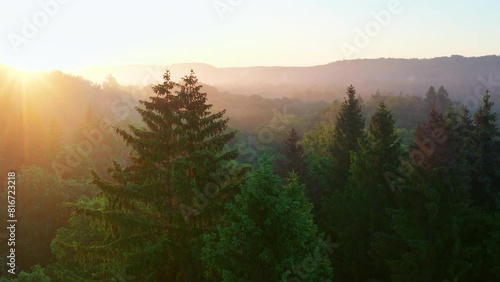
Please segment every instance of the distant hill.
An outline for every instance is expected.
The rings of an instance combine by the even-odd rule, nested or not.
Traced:
[[[495,56],[476,58],[455,57],[425,60],[380,59],[338,62],[322,66],[300,68],[288,67],[219,68],[203,64],[183,64],[170,66],[174,79],[189,73],[189,68],[194,68],[203,85],[213,111],[225,110],[231,127],[236,128],[247,134],[261,128],[260,133],[284,134],[286,126],[293,126],[301,132],[308,132],[318,120],[333,122],[340,106],[339,100],[331,104],[324,102],[338,98],[343,99],[346,85],[353,83],[360,94],[367,96],[364,105],[367,118],[375,107],[376,100],[383,96],[389,108],[394,111],[399,127],[413,129],[417,122],[425,120],[427,114],[422,110],[423,98],[408,95],[425,93],[430,85],[444,85],[455,102],[464,102],[459,98],[474,94],[475,90],[484,91],[489,82],[496,111],[500,113],[500,58]],[[162,77],[163,67],[132,66],[119,68],[101,69],[103,78],[111,72],[121,84],[111,79],[102,84],[97,84],[83,78],[57,71],[50,73],[29,73],[21,72],[0,65],[0,103],[3,107],[0,116],[0,171],[38,162],[41,148],[47,145],[53,124],[59,128],[64,142],[68,143],[85,133],[81,126],[95,114],[103,120],[95,129],[107,130],[106,122],[124,129],[131,123],[139,124],[140,119],[135,109],[139,100],[153,95],[150,85]],[[125,77],[133,78],[147,86],[123,86]],[[388,91],[397,94],[401,91],[406,94],[388,96]],[[371,96],[379,88],[381,95]],[[280,140],[277,136],[275,142]]]
[[[340,61],[318,66],[304,67],[248,67],[218,68],[210,65],[197,63],[176,64],[167,66],[139,66],[105,67],[79,70],[74,73],[94,81],[103,81],[108,74],[112,74],[120,84],[145,85],[160,81],[163,73],[166,68],[170,69],[173,78],[177,79],[188,73],[189,69],[193,68],[201,82],[217,87],[221,91],[226,91],[236,94],[250,95],[257,94],[267,98],[282,97],[292,97],[306,99],[330,101],[343,95],[346,87],[350,84],[354,85],[360,94],[366,95],[375,93],[377,89],[386,92],[423,95],[430,85],[438,86],[443,85],[455,100],[461,100],[477,91],[483,93],[488,85],[492,91],[500,92],[500,56],[469,57],[455,56],[429,59],[367,59]]]

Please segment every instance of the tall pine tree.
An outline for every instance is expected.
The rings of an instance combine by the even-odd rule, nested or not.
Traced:
[[[140,101],[144,108],[137,108],[146,127],[140,128],[131,125],[128,130],[120,129],[116,130],[132,149],[130,166],[122,167],[115,161],[110,171],[115,181],[109,183],[93,173],[94,183],[100,190],[105,203],[102,209],[90,208],[86,205],[76,205],[77,213],[90,217],[101,230],[109,234],[104,241],[82,251],[108,265],[113,272],[103,277],[108,279],[113,276],[124,277],[132,275],[145,281],[202,281],[203,272],[200,258],[202,245],[201,234],[216,225],[223,211],[222,206],[236,193],[233,188],[239,184],[243,171],[230,165],[238,153],[233,150],[227,150],[225,146],[234,136],[234,132],[227,132],[227,119],[223,119],[224,112],[210,113],[211,105],[206,104],[206,94],[201,92],[201,88],[193,71],[182,79],[182,84],[173,83],[167,70],[164,76],[164,83],[152,87],[157,96],[150,97],[149,101]],[[76,249],[79,243],[66,242]]]
[[[336,277],[341,281],[366,281],[370,279],[388,280],[390,274],[387,264],[379,258],[372,245],[375,240],[377,233],[382,232],[386,233],[390,231],[390,219],[385,209],[395,208],[394,196],[386,182],[384,174],[388,171],[394,171],[398,169],[401,144],[394,127],[395,122],[391,112],[386,107],[382,101],[371,119],[365,138],[360,138],[359,142],[360,150],[352,155],[352,160],[348,185],[346,190],[334,193],[330,203],[331,211],[330,216],[331,222],[327,225],[332,229],[327,232],[335,234],[335,241],[340,244],[339,249],[333,253],[333,261],[337,268]]]
[[[285,179],[289,177],[290,173],[295,172],[303,182],[305,175],[305,171],[304,148],[300,143],[301,139],[297,131],[293,128],[289,131],[288,138],[284,142],[283,158],[278,160],[278,165],[277,169],[278,175]]]
[[[446,120],[443,115],[433,109],[428,122],[418,128],[415,134],[415,143],[410,153],[411,161],[414,166],[414,170],[407,179],[397,198],[398,207],[390,212],[392,219],[391,225],[394,232],[391,239],[380,243],[378,247],[380,253],[385,256],[392,270],[392,281],[442,281],[456,277],[460,280],[470,269],[471,264],[468,260],[469,248],[461,244],[465,218],[470,214],[469,206],[471,201],[469,191],[468,166],[459,150],[461,142],[456,130],[456,118]]]
[[[493,111],[494,103],[490,101],[491,95],[487,91],[483,98],[483,104],[474,115],[475,130],[473,136],[475,143],[475,159],[473,165],[473,174],[472,178],[473,184],[473,195],[475,203],[480,205],[488,209],[493,209],[495,204],[496,194],[500,193],[500,130],[498,126],[498,114]]]
[[[424,98],[424,102],[426,111],[426,114],[430,114],[430,113],[434,107],[437,95],[437,94],[434,87],[432,86],[430,86],[430,87],[426,93]]]
[[[335,187],[332,187],[333,190],[344,189],[348,179],[351,155],[353,153],[357,152],[359,148],[358,138],[362,137],[365,120],[362,113],[362,108],[360,100],[356,96],[356,92],[354,87],[351,84],[347,89],[347,97],[342,105],[336,120],[334,132],[334,140],[330,151],[334,162]]]
[[[305,197],[303,188],[296,175],[292,174],[287,183],[283,185],[280,178],[272,172],[271,160],[265,158],[260,162],[260,166],[257,171],[253,173],[234,202],[230,203],[220,225],[205,238],[207,243],[203,251],[203,258],[207,265],[207,278],[214,281],[239,281],[243,282],[260,281],[290,281],[294,278],[303,281],[331,281],[332,272],[330,262],[327,255],[328,247],[314,224],[311,212],[312,206]]]

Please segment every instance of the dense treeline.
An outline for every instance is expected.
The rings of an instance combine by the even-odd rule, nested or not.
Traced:
[[[234,130],[224,109],[214,104],[192,71],[178,82],[172,80],[167,70],[162,82],[152,87],[152,94],[145,90],[134,113],[124,104],[117,105],[119,119],[113,120],[91,104],[82,111],[79,125],[68,137],[54,117],[48,122],[39,142],[44,149],[30,153],[34,161],[19,160],[18,181],[18,216],[17,263],[22,271],[17,278],[7,279],[7,265],[2,255],[2,281],[350,281],[500,281],[500,134],[497,114],[488,91],[484,94],[481,106],[473,113],[458,103],[453,103],[444,87],[430,87],[425,97],[376,94],[362,100],[351,84],[343,101],[335,101],[328,107],[289,100],[269,100],[249,96],[245,102],[256,101],[256,110],[270,115],[238,131]],[[98,93],[128,93],[109,76],[105,83],[94,87]],[[1,155],[9,159],[12,148]],[[1,202],[7,201],[3,187]],[[3,136],[2,144],[13,141]]]

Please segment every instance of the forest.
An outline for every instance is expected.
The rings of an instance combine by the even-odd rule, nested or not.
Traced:
[[[179,81],[166,70],[160,82],[144,86],[124,86],[110,74],[101,84],[60,72],[28,75],[6,67],[0,67],[0,100],[3,109],[0,113],[0,196],[2,221],[7,222],[8,182],[15,173],[16,189],[16,225],[15,256],[17,275],[9,275],[9,229],[0,228],[0,281],[272,281],[403,282],[500,281],[500,125],[498,117],[498,93],[483,90],[477,108],[469,109],[463,99],[454,99],[444,85],[427,85],[421,95],[380,91],[376,88],[358,93],[350,81],[343,81],[345,93],[328,101],[229,93],[198,80],[195,70],[187,71]]]

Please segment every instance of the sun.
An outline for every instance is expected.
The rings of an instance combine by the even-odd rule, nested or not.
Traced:
[[[7,118],[1,121],[4,125],[0,134],[6,137],[7,142],[20,142],[19,145],[20,152],[25,162],[31,160],[29,145],[30,140],[33,128],[42,122],[43,113],[39,110],[45,101],[52,99],[53,90],[48,75],[40,72],[26,71],[22,71],[10,66],[0,66],[0,73],[2,77],[0,84],[0,99],[8,109],[8,115],[3,115]],[[15,138],[18,136],[24,136],[18,140]]]
[[[0,94],[5,94],[4,91],[10,87],[15,87],[12,85],[17,85],[18,94],[20,99],[22,100],[25,98],[36,96],[34,93],[46,92],[50,92],[51,86],[47,78],[47,73],[40,71],[25,70],[21,70],[17,68],[9,66],[5,69],[7,74],[4,78],[2,85],[0,85]]]
[[[47,72],[53,70],[53,68],[48,67],[41,64],[40,65],[36,64],[30,64],[18,63],[10,66],[12,67],[19,71],[26,72]]]
[[[49,72],[58,69],[52,62],[46,62],[38,60],[31,60],[28,58],[24,58],[26,59],[21,59],[17,60],[13,59],[8,60],[0,61],[0,65],[3,65],[14,69],[19,71],[26,72]]]

